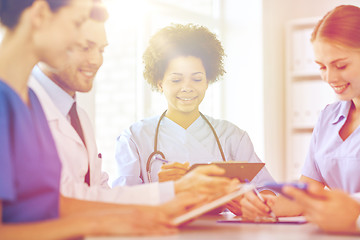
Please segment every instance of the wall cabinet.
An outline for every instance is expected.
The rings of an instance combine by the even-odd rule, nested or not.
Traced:
[[[298,180],[307,153],[313,128],[320,112],[326,105],[336,100],[335,95],[327,83],[321,80],[320,73],[318,65],[314,61],[314,56],[312,46],[310,39],[313,29],[319,18],[312,18],[308,19],[301,19],[293,20],[286,25],[286,81],[285,85],[286,97],[285,115],[286,131],[285,141],[286,173],[286,181]]]

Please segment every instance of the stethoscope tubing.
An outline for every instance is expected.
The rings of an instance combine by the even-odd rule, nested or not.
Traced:
[[[151,161],[154,156],[158,154],[164,159],[165,159],[165,157],[164,153],[163,153],[157,149],[158,141],[159,130],[160,124],[163,118],[165,117],[167,110],[165,110],[158,120],[157,126],[155,131],[154,144],[154,150],[149,156],[146,165],[147,179],[148,177],[149,182],[152,182],[151,175],[151,165],[152,161]],[[200,112],[199,112],[201,117],[202,117],[211,129],[216,140],[219,150],[221,154],[222,158],[223,161],[226,162],[225,154],[224,153],[219,139],[217,134],[215,130],[211,124],[205,116]]]

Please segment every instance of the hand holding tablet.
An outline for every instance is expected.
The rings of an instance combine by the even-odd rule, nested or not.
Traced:
[[[205,203],[202,205],[194,208],[189,211],[188,212],[177,217],[172,220],[172,224],[176,226],[180,225],[183,223],[195,218],[212,210],[225,204],[233,199],[234,199],[244,194],[249,191],[253,190],[255,186],[251,184],[240,184],[238,189],[230,193],[216,199],[210,202]]]
[[[210,202],[204,203],[203,205],[196,207],[188,212],[173,219],[172,224],[179,225],[197,217],[210,211],[216,208],[221,206],[255,188],[253,184],[246,183],[246,184],[240,184],[238,189],[230,193],[216,199]],[[212,164],[225,169],[225,173],[223,176],[230,178],[236,178],[242,183],[246,182],[246,179],[250,181],[257,175],[260,170],[264,167],[265,163],[259,163],[237,162],[211,162],[213,163],[196,164],[192,165],[189,170],[190,171],[200,166]]]

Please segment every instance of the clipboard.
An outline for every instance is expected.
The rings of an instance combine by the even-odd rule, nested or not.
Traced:
[[[257,175],[260,170],[264,167],[265,163],[255,163],[241,162],[237,162],[233,161],[235,162],[214,162],[206,164],[207,163],[201,164],[194,164],[190,167],[189,171],[199,166],[213,164],[220,167],[225,169],[225,173],[224,176],[231,178],[238,178],[241,183],[245,183],[247,178],[248,181],[250,181]]]
[[[217,220],[217,223],[231,223],[244,224],[242,223],[251,224],[291,224],[289,225],[295,224],[293,225],[299,224],[303,224],[307,223],[307,221],[304,216],[288,217],[280,217],[279,216],[278,221],[254,221],[244,220],[240,217],[236,216],[235,217],[228,219]]]
[[[176,217],[171,221],[173,225],[177,226],[182,224],[183,223],[195,218],[212,210],[225,204],[233,199],[242,195],[249,191],[253,190],[256,187],[252,184],[239,184],[239,189],[232,192],[214,200],[210,202],[204,204],[200,206],[196,207],[185,213],[177,217]]]

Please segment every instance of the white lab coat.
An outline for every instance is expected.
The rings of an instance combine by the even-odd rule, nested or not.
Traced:
[[[55,141],[58,152],[62,163],[61,192],[64,196],[86,200],[130,204],[158,205],[171,199],[174,197],[174,190],[173,183],[169,182],[162,184],[153,184],[137,187],[118,187],[111,189],[108,184],[108,175],[101,171],[101,159],[99,159],[92,125],[85,111],[78,106],[78,113],[84,134],[86,144],[86,148],[81,139],[65,116],[58,110],[45,90],[36,80],[34,77],[30,77],[29,86],[34,90],[42,105]],[[85,176],[88,168],[88,162],[90,165],[90,188],[84,181]]]
[[[164,117],[161,122],[159,130],[158,141],[158,150],[164,153],[167,160],[171,162],[184,162],[188,161],[191,165],[195,163],[200,163],[219,162],[223,161],[215,138],[209,126],[201,116],[192,125],[185,129],[180,126],[166,117]],[[118,175],[116,180],[114,181],[113,186],[124,185],[134,185],[149,182],[147,177],[146,164],[149,156],[154,150],[154,140],[156,127],[159,120],[159,116],[148,118],[133,124],[130,128],[126,130],[117,138],[116,149],[116,158],[118,166]],[[218,136],[224,152],[227,161],[261,162],[255,152],[251,141],[247,133],[228,121],[216,119],[206,116],[214,128]],[[265,167],[259,173],[252,181],[255,184],[259,187],[268,182],[275,182]],[[158,161],[154,161],[151,170],[151,177],[154,182],[158,180],[157,172],[158,173],[163,162]]]

